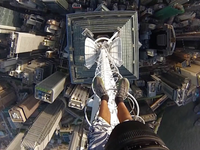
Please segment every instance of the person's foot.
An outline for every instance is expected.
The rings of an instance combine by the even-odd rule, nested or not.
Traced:
[[[116,98],[122,98],[124,100],[127,98],[129,89],[129,82],[127,78],[123,78],[121,79],[120,79],[118,83],[117,90]]]
[[[93,85],[94,90],[98,97],[102,99],[100,100],[107,100],[108,102],[108,95],[104,85],[103,81],[101,77],[97,76],[94,80]]]

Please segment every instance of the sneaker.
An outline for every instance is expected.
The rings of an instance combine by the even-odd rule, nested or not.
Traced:
[[[94,90],[98,96],[100,98],[105,95],[107,95],[106,89],[105,89],[103,81],[101,77],[97,76],[94,80],[93,86]]]
[[[123,78],[119,80],[117,88],[117,92],[116,97],[119,97],[123,99],[124,100],[127,98],[129,89],[129,83],[128,79],[124,78]]]

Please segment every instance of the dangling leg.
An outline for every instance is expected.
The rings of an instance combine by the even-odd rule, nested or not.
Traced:
[[[90,128],[88,137],[89,143],[88,150],[100,149],[104,149],[105,144],[106,144],[112,130],[110,123],[111,114],[110,113],[108,106],[108,100],[109,98],[106,91],[102,80],[100,77],[96,77],[94,81],[94,90],[96,93],[101,99],[101,103],[98,116],[93,122],[91,127]]]
[[[108,106],[108,100],[109,98],[106,91],[104,86],[103,81],[100,77],[97,76],[94,81],[94,89],[96,93],[101,99],[101,103],[99,111],[99,117],[101,117],[107,122],[110,124],[110,120],[111,116]]]
[[[115,101],[117,105],[118,113],[118,118],[120,122],[120,123],[125,121],[126,120],[132,120],[132,118],[127,108],[124,103],[124,99],[128,96],[127,95],[129,88],[129,82],[126,78],[122,78],[121,80],[120,78],[118,89],[116,96]]]

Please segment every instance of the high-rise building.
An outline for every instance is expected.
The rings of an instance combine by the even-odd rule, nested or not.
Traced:
[[[32,96],[29,97],[19,104],[13,107],[9,110],[9,114],[12,121],[15,122],[25,122],[31,115],[39,106],[40,105],[40,101],[34,98],[33,94]]]
[[[21,146],[22,150],[30,150],[28,149],[37,150],[43,150],[51,139],[61,119],[65,106],[64,102],[60,100],[56,100],[53,104],[49,104],[45,109],[38,117],[29,130],[25,136],[21,144]]]
[[[41,36],[28,33],[17,32],[13,32],[11,36],[12,37],[11,39],[12,41],[11,46],[12,44],[10,51],[10,57],[14,57],[14,54],[24,53],[28,52],[32,52],[34,50],[42,49],[46,48],[42,45],[43,39],[44,41],[44,36]]]
[[[9,106],[10,105],[15,102],[16,98],[16,96],[15,91],[6,85],[7,84],[1,81],[0,86],[0,110],[4,109],[4,108]]]
[[[1,13],[0,18],[0,25],[2,25],[14,27],[20,27],[22,24],[20,17],[20,14],[18,12],[2,7],[0,7],[0,15]]]
[[[93,65],[89,70],[84,66],[85,62],[85,40],[87,37],[82,34],[87,28],[94,35],[94,39],[104,36],[110,37],[117,31],[119,31],[119,36],[121,39],[122,53],[122,57],[123,65],[118,69],[122,75],[130,80],[135,80],[139,78],[139,56],[138,29],[138,25],[137,12],[131,11],[105,11],[103,12],[97,12],[83,13],[80,15],[79,13],[71,14],[67,15],[67,38],[68,42],[67,48],[69,56],[69,65],[72,83],[80,84],[81,83],[87,83],[91,84],[93,78],[95,73],[96,65]]]
[[[24,136],[24,133],[21,132],[16,135],[16,136],[8,146],[6,149],[7,150],[21,150],[21,142]]]

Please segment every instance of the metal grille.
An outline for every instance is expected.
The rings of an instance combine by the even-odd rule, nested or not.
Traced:
[[[17,27],[21,25],[20,21],[20,17],[19,13],[12,10],[6,8],[0,7],[0,15],[1,13],[0,18],[0,25],[14,26]]]
[[[21,144],[24,149],[34,149],[38,146],[42,145],[44,149],[46,145],[44,144],[47,144],[51,138],[52,135],[49,135],[54,132],[55,129],[58,124],[59,120],[60,120],[62,115],[62,111],[64,108],[63,102],[59,100],[58,100],[53,103],[54,104],[49,104],[45,110],[41,113],[32,126],[29,130]],[[46,142],[45,139],[48,138],[48,139]],[[46,136],[50,136],[49,138]]]

